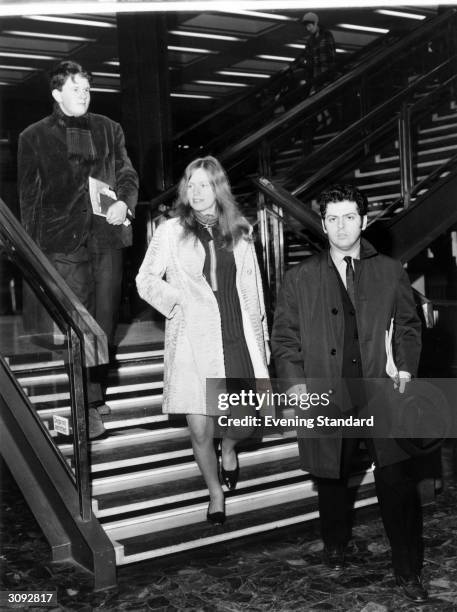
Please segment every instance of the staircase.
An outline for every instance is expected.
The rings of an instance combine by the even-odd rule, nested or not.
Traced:
[[[384,145],[378,152],[369,154],[361,165],[338,177],[337,181],[355,184],[367,197],[369,206],[368,213],[369,222],[372,222],[387,209],[388,213],[384,215],[384,220],[391,221],[402,209],[399,202],[401,195],[401,183],[398,139]],[[435,169],[449,162],[457,153],[457,104],[455,100],[445,104],[422,119],[416,130],[417,138],[414,144],[413,173],[416,181],[421,181]],[[294,231],[286,231],[286,265],[291,266],[299,262],[303,257],[312,253],[312,248],[306,243],[306,237]],[[335,133],[330,131],[315,139],[314,147],[317,148],[334,137]],[[425,187],[411,200],[411,205],[428,193]],[[300,159],[291,155],[284,166],[288,168]],[[313,199],[310,203],[313,210],[319,214],[317,201]],[[438,179],[449,179],[450,169],[442,173]],[[281,171],[273,177],[277,184],[281,184]],[[449,224],[453,223],[450,215]]]
[[[93,511],[114,546],[117,566],[247,536],[317,518],[316,493],[309,475],[300,469],[294,428],[286,425],[281,433],[269,434],[265,430],[263,439],[251,440],[240,445],[240,480],[236,490],[226,493],[226,510],[228,519],[224,527],[212,527],[206,520],[208,493],[194,459],[185,420],[181,417],[162,415],[161,408],[163,385],[163,347],[157,345],[121,347],[110,367],[107,401],[112,413],[103,420],[108,431],[106,437],[90,443],[91,482]],[[54,352],[28,356],[13,355],[9,359],[10,367],[69,465],[73,466],[73,447],[68,437],[54,430],[54,417],[70,418],[68,379],[63,361]],[[376,503],[372,471],[366,461],[360,460],[352,483],[359,486],[357,506],[363,506]],[[293,418],[293,412],[286,410],[279,416]]]

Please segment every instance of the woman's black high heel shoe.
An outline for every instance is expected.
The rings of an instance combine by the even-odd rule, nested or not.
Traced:
[[[210,514],[209,507],[208,505],[207,517],[207,521],[212,524],[217,526],[219,525],[220,526],[224,524],[226,519],[225,508],[225,497],[224,499],[224,503],[223,510],[221,511],[211,512]]]
[[[227,470],[223,468],[222,457],[220,463],[220,470],[222,483],[226,485],[229,490],[234,490],[237,485],[239,477],[239,469],[240,471],[239,464],[238,455],[236,452],[236,468],[233,470]]]

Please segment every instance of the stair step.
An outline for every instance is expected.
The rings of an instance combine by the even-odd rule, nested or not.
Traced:
[[[427,134],[443,132],[448,133],[451,131],[454,132],[457,128],[457,120],[456,122],[448,123],[444,125],[439,125],[432,127],[420,128],[418,131],[419,134]]]
[[[316,495],[311,481],[305,480],[293,491],[295,499],[287,499],[283,504],[279,493],[276,500],[268,499],[273,503],[245,511],[234,502],[230,503],[234,498],[228,498],[226,503],[227,521],[223,527],[216,528],[207,523],[206,518],[207,503],[198,505],[193,512],[193,518],[201,518],[198,522],[193,524],[191,529],[186,525],[165,530],[159,533],[154,532],[142,534],[138,537],[127,537],[114,542],[116,553],[117,564],[121,565],[180,552],[194,548],[257,534],[292,525],[296,525],[318,518]],[[372,472],[368,472],[363,478],[351,479],[351,485],[360,484],[356,508],[376,504],[377,500],[374,489]]]
[[[138,467],[146,464],[152,466],[166,462],[171,462],[175,463],[179,460],[193,460],[193,451],[189,436],[182,436],[162,439],[156,436],[146,437],[137,443],[132,445],[131,439],[125,440],[123,436],[118,436],[118,444],[107,447],[101,447],[93,446],[91,450],[91,473],[122,470],[128,468],[132,471]],[[275,440],[270,440],[259,443],[262,449],[269,448],[274,445],[284,444],[283,438]],[[59,447],[63,455],[74,452],[71,445]]]
[[[99,518],[110,516],[135,512],[151,508],[190,503],[198,499],[208,500],[208,491],[200,474],[193,477],[171,481],[104,495],[97,497],[94,501],[94,510]],[[299,460],[298,455],[274,463],[263,464],[261,476],[256,465],[249,466],[243,470],[242,477],[237,486],[237,491],[263,486],[279,481],[284,482],[291,479],[302,478],[303,472],[299,467]]]
[[[161,465],[144,470],[135,471],[128,474],[120,474],[99,476],[95,473],[92,482],[92,491],[93,497],[108,493],[151,485],[155,483],[161,483],[171,480],[193,477],[200,474],[199,468],[193,459],[193,455],[190,453],[187,461],[176,464]],[[254,451],[239,452],[240,469],[244,471],[247,466],[259,465],[292,457],[296,457],[298,452],[296,441],[291,441],[285,437],[284,441],[278,441],[275,445],[265,446]]]
[[[390,167],[392,168],[381,169],[370,171],[364,172],[357,168],[353,175],[360,178],[368,176],[374,176],[390,174],[399,174],[399,167]],[[415,166],[417,168],[422,168],[432,166],[437,166],[445,164],[450,159],[448,158],[427,161],[416,163]]]

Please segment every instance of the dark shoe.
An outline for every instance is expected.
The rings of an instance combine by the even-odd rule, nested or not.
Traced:
[[[415,575],[405,577],[397,574],[395,577],[397,586],[399,586],[407,598],[417,603],[421,603],[428,600],[428,593],[422,584],[420,577]]]
[[[88,408],[88,435],[89,439],[94,439],[99,437],[106,432],[101,416],[96,408]]]
[[[219,526],[224,524],[226,519],[225,508],[225,497],[224,500],[224,509],[221,511],[211,512],[210,514],[209,507],[208,505],[207,517],[207,521],[210,523],[214,525],[219,525]]]
[[[105,416],[111,414],[111,409],[108,405],[104,403],[105,404],[98,405],[96,408],[99,414]]]
[[[345,547],[342,545],[334,545],[330,546],[324,546],[324,562],[330,569],[339,571],[344,569],[345,563]]]
[[[234,490],[237,485],[239,477],[239,464],[238,455],[236,452],[236,468],[233,470],[225,470],[222,461],[222,456],[220,462],[220,472],[222,484],[224,484],[230,490]]]

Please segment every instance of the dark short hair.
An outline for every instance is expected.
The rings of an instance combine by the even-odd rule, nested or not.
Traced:
[[[68,78],[71,78],[77,75],[87,79],[90,83],[91,79],[91,76],[89,72],[85,71],[79,63],[72,61],[61,61],[50,73],[50,86],[51,92],[55,89],[61,90]]]
[[[367,197],[354,186],[350,184],[335,184],[322,193],[319,199],[320,214],[323,220],[325,217],[328,203],[336,203],[344,201],[356,202],[358,213],[362,216],[366,216],[368,209]]]

